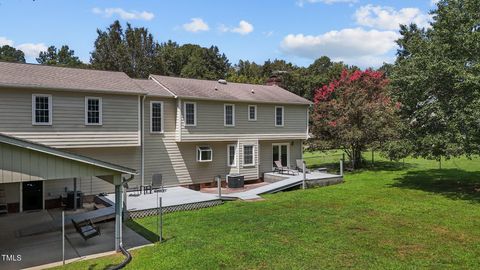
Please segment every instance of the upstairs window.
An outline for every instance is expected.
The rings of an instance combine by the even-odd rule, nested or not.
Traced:
[[[210,146],[198,146],[197,149],[197,162],[211,162],[212,160],[213,152]]]
[[[224,107],[224,125],[227,126],[235,126],[235,106],[232,104],[225,104]]]
[[[236,146],[235,144],[231,144],[227,146],[227,160],[228,166],[232,167],[236,166]]]
[[[248,120],[251,121],[256,121],[257,119],[257,106],[255,105],[249,105],[248,108]]]
[[[282,106],[276,106],[275,109],[275,126],[280,127],[284,126],[284,107]]]
[[[184,112],[185,126],[196,126],[197,121],[196,116],[196,103],[192,102],[185,102],[184,105]]]
[[[163,102],[159,101],[151,101],[150,106],[150,111],[151,117],[150,115],[151,121],[151,133],[162,133],[163,131]]]
[[[244,145],[243,150],[243,165],[246,166],[251,166],[255,165],[254,154],[254,146],[252,145]]]
[[[37,125],[51,125],[52,123],[52,96],[50,95],[32,95],[32,124]]]
[[[85,100],[85,124],[88,125],[102,125],[102,99],[97,97],[86,97]]]

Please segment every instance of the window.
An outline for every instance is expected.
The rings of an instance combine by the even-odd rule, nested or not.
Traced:
[[[196,103],[192,102],[185,102],[184,105],[184,112],[185,126],[196,126],[196,120],[197,122],[196,115]]]
[[[248,120],[251,121],[256,121],[257,119],[257,106],[255,105],[249,105],[248,108]]]
[[[102,125],[102,99],[97,97],[86,97],[85,100],[85,124],[88,125]]]
[[[213,153],[211,147],[207,146],[198,146],[197,149],[197,162],[208,162],[212,161],[212,155]]]
[[[251,166],[255,165],[254,156],[254,146],[252,145],[244,145],[243,150],[243,165],[246,166]]]
[[[234,144],[229,144],[231,145],[227,145],[227,162],[228,166],[232,167],[236,166],[236,145]]]
[[[276,106],[275,109],[275,126],[280,127],[284,126],[284,107],[282,106]]]
[[[151,130],[150,128],[151,133],[162,133],[163,131],[163,122],[164,124],[163,115],[163,102],[159,101],[151,101],[150,106],[150,108]]]
[[[52,123],[52,96],[50,95],[32,95],[32,124],[37,125],[51,125]]]
[[[235,126],[235,106],[232,104],[225,104],[224,107],[224,125],[227,126]]]

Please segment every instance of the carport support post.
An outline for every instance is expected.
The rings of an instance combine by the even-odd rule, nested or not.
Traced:
[[[73,195],[73,206],[75,212],[77,209],[77,178],[73,178],[73,190],[74,188]]]
[[[62,211],[62,257],[63,265],[65,265],[65,213],[66,212]]]
[[[116,175],[115,174],[113,183],[115,184],[115,248],[118,253],[120,250],[120,246],[122,243],[122,223],[123,201],[122,182],[121,175]]]

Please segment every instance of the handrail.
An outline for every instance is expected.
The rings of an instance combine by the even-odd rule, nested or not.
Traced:
[[[113,267],[109,269],[111,270],[116,270],[123,269],[132,259],[132,257],[129,251],[124,248],[122,243],[120,243],[119,247],[121,251],[125,256],[126,258],[118,265]]]

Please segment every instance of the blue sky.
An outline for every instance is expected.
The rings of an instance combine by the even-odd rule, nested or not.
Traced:
[[[161,42],[171,39],[180,43],[194,43],[204,46],[217,45],[234,64],[240,59],[261,62],[276,58],[285,59],[301,66],[309,65],[314,59],[322,55],[363,67],[378,66],[385,61],[389,62],[393,61],[396,47],[394,41],[398,36],[398,24],[413,22],[428,27],[429,18],[428,11],[434,8],[433,0],[405,0],[391,1],[369,0],[235,0],[214,0],[124,1],[93,0],[89,1],[31,0],[0,0],[0,45],[8,44],[26,51],[28,62],[35,62],[34,55],[47,46],[68,44],[84,62],[88,62],[96,35],[96,28],[104,29],[117,18],[123,23],[129,22],[134,26],[145,26],[152,32],[157,40]]]

